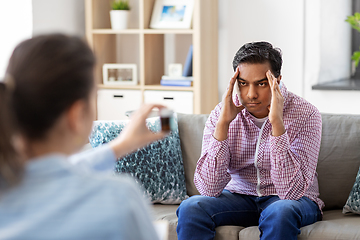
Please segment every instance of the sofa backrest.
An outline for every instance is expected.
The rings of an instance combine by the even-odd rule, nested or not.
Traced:
[[[318,163],[317,170],[319,183],[320,197],[325,203],[325,209],[333,209],[342,208],[345,204],[354,183],[360,164],[360,115],[346,115],[322,114],[322,137]]]
[[[183,114],[177,113],[178,118],[179,132],[184,165],[186,184],[187,192],[189,196],[195,195],[199,194],[193,182],[194,174],[197,162],[200,157],[202,145],[203,132],[205,125],[205,123],[209,115],[205,114]]]
[[[360,163],[360,115],[344,115],[322,114],[322,138],[317,169],[320,192],[320,197],[325,203],[325,209],[331,209],[342,208],[346,202],[356,177]],[[206,114],[199,115],[191,114],[178,114],[179,128],[184,165],[187,191],[190,196],[199,194],[194,185],[193,178],[196,165],[201,153],[203,131],[208,115]]]

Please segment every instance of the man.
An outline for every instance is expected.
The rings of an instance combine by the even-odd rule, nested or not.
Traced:
[[[325,204],[318,198],[319,194],[316,169],[320,145],[322,124],[320,112],[312,105],[300,97],[288,91],[281,81],[281,71],[282,59],[280,50],[265,42],[255,42],[243,45],[236,54],[233,61],[234,75],[231,79],[226,95],[223,100],[211,113],[205,125],[202,152],[195,171],[194,183],[202,196],[193,196],[183,202],[177,210],[178,220],[177,234],[179,240],[200,239],[214,239],[216,226],[235,225],[246,227],[259,225],[260,239],[297,239],[301,227],[314,223],[322,218],[321,209]],[[233,97],[233,89],[238,90],[238,94]]]

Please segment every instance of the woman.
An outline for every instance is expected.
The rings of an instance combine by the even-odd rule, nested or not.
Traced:
[[[112,169],[116,159],[136,149],[165,136],[165,133],[152,133],[146,128],[145,119],[152,109],[163,107],[156,105],[146,105],[133,115],[132,120],[117,139],[105,146],[80,154],[69,156],[79,151],[87,140],[94,117],[96,86],[93,75],[95,60],[92,52],[84,42],[76,37],[55,34],[35,37],[18,45],[10,58],[4,82],[0,84],[0,237],[4,239],[157,239],[156,234],[149,216],[148,209],[136,184],[127,177],[115,177],[102,171]]]

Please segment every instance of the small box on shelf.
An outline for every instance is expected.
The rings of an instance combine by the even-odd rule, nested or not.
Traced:
[[[138,84],[137,75],[137,68],[136,64],[104,64],[103,67],[103,81],[104,85],[136,85]]]

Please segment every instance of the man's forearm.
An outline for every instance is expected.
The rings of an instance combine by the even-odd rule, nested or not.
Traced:
[[[286,132],[284,131],[286,131],[282,120],[276,123],[272,124],[272,135],[276,137],[279,136],[280,136]]]
[[[225,123],[221,121],[218,121],[216,125],[215,130],[213,136],[213,137],[219,141],[223,141],[228,138],[229,123]]]
[[[221,193],[227,184],[231,179],[231,177],[227,170],[228,170],[230,159],[230,155],[228,141],[229,140],[219,141],[209,134],[206,134],[204,138],[202,154],[199,160],[198,159],[196,170],[195,168],[194,181],[195,185],[201,195],[216,197],[221,194]]]

